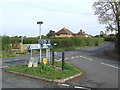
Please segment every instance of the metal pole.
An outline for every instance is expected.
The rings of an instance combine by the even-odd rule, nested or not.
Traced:
[[[40,26],[39,34],[40,36],[40,40],[41,38],[41,24],[39,24]],[[41,61],[41,44],[40,46],[40,63]]]
[[[43,24],[42,20],[41,22],[40,20],[39,22],[36,23],[40,25],[39,29],[40,28],[39,32],[40,38],[41,40],[41,24]],[[41,43],[40,45],[40,63],[41,61]]]
[[[48,60],[50,63],[50,51],[48,47]]]
[[[46,48],[46,58],[48,58],[48,50]]]
[[[31,59],[32,57],[32,48],[31,50]]]

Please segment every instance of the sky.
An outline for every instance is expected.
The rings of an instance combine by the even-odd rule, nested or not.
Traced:
[[[50,30],[54,30],[56,32],[65,27],[72,31],[74,33],[78,33],[80,30],[81,29],[86,32],[86,33],[94,36],[100,34],[100,31],[105,31],[105,29],[104,25],[100,24],[99,23],[96,16],[94,14],[94,10],[92,6],[92,5],[95,0],[0,0],[0,30],[1,35],[3,35],[16,36],[16,35],[20,36],[35,37],[39,35],[39,26],[37,23],[37,21],[43,21],[43,23],[41,26],[41,33],[42,35],[46,35]]]

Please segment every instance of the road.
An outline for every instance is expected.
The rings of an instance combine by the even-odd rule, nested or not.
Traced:
[[[9,73],[2,71],[2,87],[5,88],[70,88],[68,87],[77,88],[85,87],[96,88],[118,88],[118,70],[120,70],[120,66],[118,65],[118,61],[112,58],[110,58],[104,55],[102,52],[106,49],[114,45],[113,43],[109,42],[105,42],[105,44],[100,46],[95,47],[85,48],[77,50],[75,50],[65,51],[65,60],[69,62],[75,66],[75,67],[79,69],[84,73],[83,76],[80,77],[66,82],[63,84],[52,83],[43,81],[30,78],[22,76]],[[30,56],[20,56],[22,57],[18,57],[6,58],[2,59],[3,64],[3,68],[9,66],[18,64],[22,64],[29,61]],[[34,55],[37,57],[38,57],[38,55]]]

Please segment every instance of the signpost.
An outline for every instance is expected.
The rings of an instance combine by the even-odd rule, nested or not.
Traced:
[[[46,58],[47,59],[43,58],[44,60],[42,61],[46,61],[43,63],[46,64],[48,62],[45,60],[49,60],[50,62],[50,50],[52,47],[51,43],[50,45],[50,40],[48,39],[39,39],[38,42],[38,44],[28,44],[28,49],[31,50],[31,59],[33,57],[32,52],[33,54],[33,50],[44,49],[46,49]],[[34,67],[37,67],[37,64],[34,64]],[[41,51],[40,53],[40,59],[41,57]],[[41,63],[41,58],[40,61]]]

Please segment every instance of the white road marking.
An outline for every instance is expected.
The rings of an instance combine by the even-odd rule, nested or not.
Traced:
[[[70,87],[69,86],[68,84],[59,84],[58,85]]]
[[[1,62],[9,62],[13,60],[11,60],[4,60]]]
[[[3,66],[1,67],[0,68],[0,69],[8,67],[9,66]]]
[[[77,58],[79,58],[79,56],[74,57]]]
[[[19,59],[13,59],[16,60],[21,60]]]
[[[58,59],[61,60],[62,60],[62,58]]]
[[[68,60],[68,58],[65,58],[65,60]]]
[[[72,53],[78,53],[76,52],[69,52]]]
[[[81,57],[92,61],[93,59],[82,56],[79,57]]]
[[[76,86],[73,88],[84,88],[82,87]]]
[[[108,66],[115,68],[120,69],[120,68],[112,65],[101,62],[101,64]]]
[[[74,57],[71,57],[71,59],[74,59]]]
[[[88,90],[92,90],[89,88],[82,87],[76,86],[74,86],[74,88],[78,88]]]

